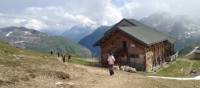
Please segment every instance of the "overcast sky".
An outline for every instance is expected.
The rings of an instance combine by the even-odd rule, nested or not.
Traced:
[[[61,30],[65,30],[75,25],[94,25],[92,26],[101,25],[111,25],[117,22],[123,18],[133,18],[138,20],[151,14],[158,12],[167,12],[176,15],[184,15],[192,17],[200,17],[200,0],[0,0],[0,27],[11,26],[24,26],[29,28],[33,28],[39,30],[50,29]]]

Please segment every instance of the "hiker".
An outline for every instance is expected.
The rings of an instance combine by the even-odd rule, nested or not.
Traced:
[[[119,57],[118,65],[120,70],[121,70],[122,62],[122,57]]]
[[[58,51],[57,53],[58,57],[60,57],[60,53]]]
[[[108,55],[108,59],[107,59],[109,67],[108,66],[109,70],[110,76],[114,75],[113,64],[114,66],[115,59],[112,53],[109,53]]]
[[[53,51],[51,49],[50,54],[53,55]]]
[[[69,53],[68,58],[68,63],[71,58],[71,55]]]
[[[64,63],[65,61],[65,55],[62,54],[62,59]]]

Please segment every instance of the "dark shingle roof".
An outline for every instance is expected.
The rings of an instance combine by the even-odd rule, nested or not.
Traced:
[[[135,31],[141,31],[137,33],[139,33],[144,36],[147,45],[148,43],[150,44],[163,41],[166,40],[167,40],[171,43],[173,43],[177,40],[176,39],[170,36],[169,35],[159,31],[156,29],[143,24],[143,23],[140,22],[136,20],[132,19],[125,19],[131,23],[137,25],[135,26],[127,26],[130,27],[137,27],[139,28]],[[134,36],[134,34],[135,33],[130,33],[133,34],[132,36]],[[134,28],[131,29],[134,30]]]
[[[128,34],[131,35],[131,36],[136,38],[144,43],[148,45],[156,42],[160,42],[166,40],[166,36],[164,36],[156,31],[149,30],[148,28],[142,27],[119,27],[118,26],[119,30],[123,31]]]
[[[127,22],[134,24],[132,25],[137,25],[138,26],[140,25],[147,26],[138,21],[133,19],[123,19],[125,20],[129,21]]]
[[[112,27],[108,32],[112,32],[114,30],[119,30],[131,36],[132,37],[133,37],[148,45],[149,45],[160,42],[168,40],[166,41],[168,41],[172,43],[173,43],[177,40],[168,35],[156,30],[156,29],[153,28],[145,25],[141,23],[140,22],[133,19],[122,19],[130,23],[131,25],[126,26],[122,26],[114,25],[118,27],[116,28],[118,29],[112,29]],[[100,38],[99,42],[98,40],[96,44],[95,42],[95,45],[99,45],[98,44],[101,40]],[[104,37],[102,39],[106,36],[105,34]],[[107,34],[109,33],[105,33]]]

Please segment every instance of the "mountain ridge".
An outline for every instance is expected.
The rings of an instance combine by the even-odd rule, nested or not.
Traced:
[[[50,52],[51,50],[58,51],[58,49],[60,50],[59,52],[75,54],[75,55],[84,56],[89,56],[91,55],[89,50],[82,46],[66,38],[59,36],[49,36],[48,34],[32,29],[28,29],[24,27],[17,27],[11,26],[13,27],[0,28],[0,40],[3,41],[7,42],[11,45],[15,46],[16,47],[30,49],[39,51],[44,52]]]
[[[81,39],[92,33],[94,31],[92,27],[88,26],[80,25],[76,25],[72,27],[68,30],[67,30],[61,34],[63,36],[72,40],[73,41],[78,43]]]

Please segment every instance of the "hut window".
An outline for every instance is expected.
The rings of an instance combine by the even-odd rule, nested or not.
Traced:
[[[114,45],[114,41],[111,41],[111,45]]]
[[[139,58],[139,55],[137,54],[131,54],[130,57],[133,58]]]
[[[128,48],[127,47],[127,43],[128,42],[124,41],[122,43],[124,49]]]
[[[131,47],[134,48],[135,46],[135,44],[131,44]]]

